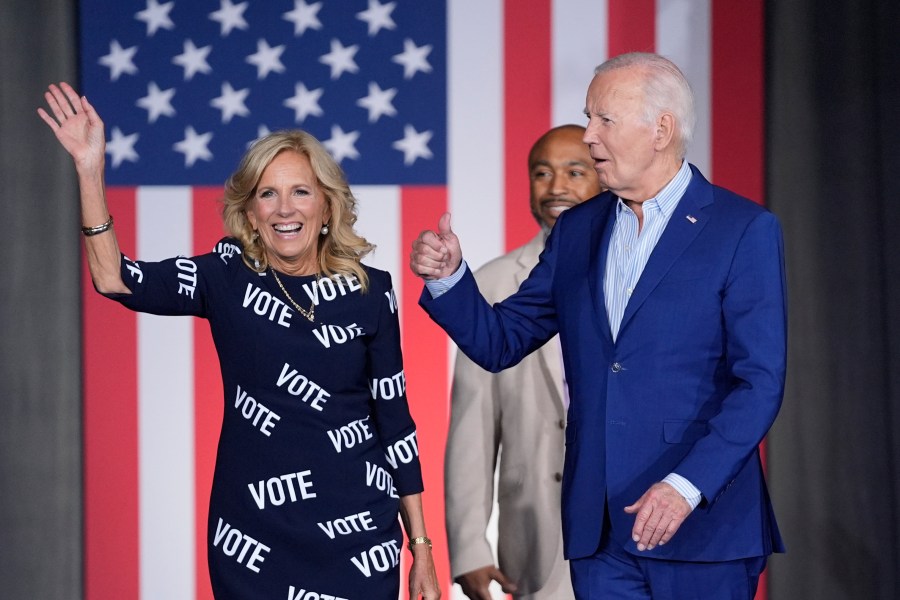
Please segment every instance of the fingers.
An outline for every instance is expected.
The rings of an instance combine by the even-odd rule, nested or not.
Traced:
[[[410,258],[410,267],[414,274],[427,280],[441,279],[452,275],[460,266],[462,258],[459,241],[450,227],[450,213],[445,213],[440,219],[438,225],[438,231],[423,231],[413,243]]]
[[[496,569],[493,574],[493,579],[497,581],[501,586],[503,592],[507,594],[514,594],[517,590],[517,585],[506,576],[503,572],[498,569]]]
[[[451,214],[448,212],[443,214],[439,220],[438,229],[438,235],[440,239],[445,245],[451,254],[458,251],[459,247],[459,240],[451,228]]]
[[[418,276],[427,279],[437,279],[451,275],[456,268],[450,264],[450,252],[443,240],[442,241],[434,231],[424,231],[413,244],[413,248],[410,257],[410,269]]]
[[[663,545],[669,542],[675,534],[679,528],[683,520],[672,520],[662,534],[660,539],[657,545]]]
[[[483,589],[477,589],[469,588],[469,590],[463,592],[465,596],[471,600],[492,600],[492,596],[488,588],[484,587]]]
[[[98,114],[94,108],[89,102],[85,95],[80,98],[81,105],[85,113],[88,117],[91,123],[99,123],[100,119]]]
[[[43,108],[38,108],[37,111],[38,114],[43,121],[48,124],[53,131],[55,131],[60,127],[56,120],[51,117]]]
[[[66,110],[68,109],[70,115],[74,113],[66,101],[60,89],[56,86],[51,84],[48,91],[44,93],[45,100],[53,115],[60,124],[66,120],[67,114]]]
[[[421,277],[438,277],[446,260],[447,251],[445,245],[433,231],[425,231],[414,241],[410,258],[410,266],[414,273]]]
[[[446,245],[439,235],[432,231],[428,230],[422,232],[414,244],[418,246],[418,250],[424,254],[434,258],[441,258],[446,252]]]
[[[639,551],[643,551],[647,549],[653,549],[649,545],[650,540],[661,518],[660,511],[654,511],[652,503],[647,500],[647,493],[637,502],[624,510],[630,514],[637,511],[637,515],[635,521],[632,531],[632,538],[636,543]]]
[[[69,101],[72,106],[74,107],[80,104],[80,97],[71,85],[66,82],[60,82],[59,86]]]
[[[441,593],[433,561],[429,555],[427,560],[427,564],[415,559],[409,574],[409,596],[411,600],[417,600],[421,598],[424,600],[439,600]]]
[[[460,586],[465,596],[471,600],[491,600],[492,596],[489,587],[492,580],[495,579],[500,580],[497,576],[503,577],[502,573],[492,565],[488,565],[463,574],[457,577],[456,581]]]
[[[452,234],[451,223],[451,215],[448,211],[441,216],[439,220],[438,229],[438,233],[442,238],[446,235]]]
[[[632,530],[632,539],[636,542],[638,551],[651,550],[657,546],[665,544],[675,535],[681,524],[691,511],[690,505],[677,491],[669,485],[664,483],[658,483],[653,486],[635,503],[625,508],[625,513],[636,514],[635,523]]]
[[[80,107],[82,103],[79,97],[75,91],[69,84],[63,82],[58,85],[50,84],[47,92],[44,93],[44,97],[57,122],[51,126],[56,125],[60,125],[67,119],[77,114],[76,107]],[[50,124],[45,117],[47,111],[43,111],[42,118]]]

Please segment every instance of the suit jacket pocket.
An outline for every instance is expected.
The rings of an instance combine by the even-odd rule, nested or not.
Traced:
[[[692,444],[709,433],[709,427],[706,421],[670,420],[664,422],[664,441],[671,444]]]

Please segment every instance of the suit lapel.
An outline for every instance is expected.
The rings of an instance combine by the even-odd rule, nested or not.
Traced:
[[[544,244],[544,234],[541,230],[528,244],[524,246],[516,261],[517,265],[517,269],[514,274],[514,279],[518,289],[528,276],[533,266],[537,264],[539,256]]]
[[[621,336],[629,321],[688,246],[700,233],[706,225],[709,218],[703,208],[713,202],[712,187],[697,170],[693,168],[693,177],[684,195],[676,207],[663,233],[651,254],[626,307],[619,330]]]
[[[612,201],[605,209],[597,212],[593,217],[590,230],[591,240],[589,269],[588,267],[589,287],[599,328],[607,343],[612,343],[612,336],[605,301],[605,297],[603,284],[608,252],[615,218],[616,202]]]

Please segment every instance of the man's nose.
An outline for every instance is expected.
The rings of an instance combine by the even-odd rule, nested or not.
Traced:
[[[565,193],[567,188],[567,179],[560,174],[552,174],[549,188],[549,192],[554,195],[560,195]]]

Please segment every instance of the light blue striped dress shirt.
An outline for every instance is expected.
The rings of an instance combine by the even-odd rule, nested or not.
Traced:
[[[639,232],[638,215],[621,200],[617,199],[616,216],[607,257],[604,284],[605,303],[613,340],[617,339],[619,328],[629,299],[644,269],[648,260],[686,189],[691,179],[692,174],[687,161],[683,161],[681,167],[673,179],[654,197],[642,202],[643,224]]]

